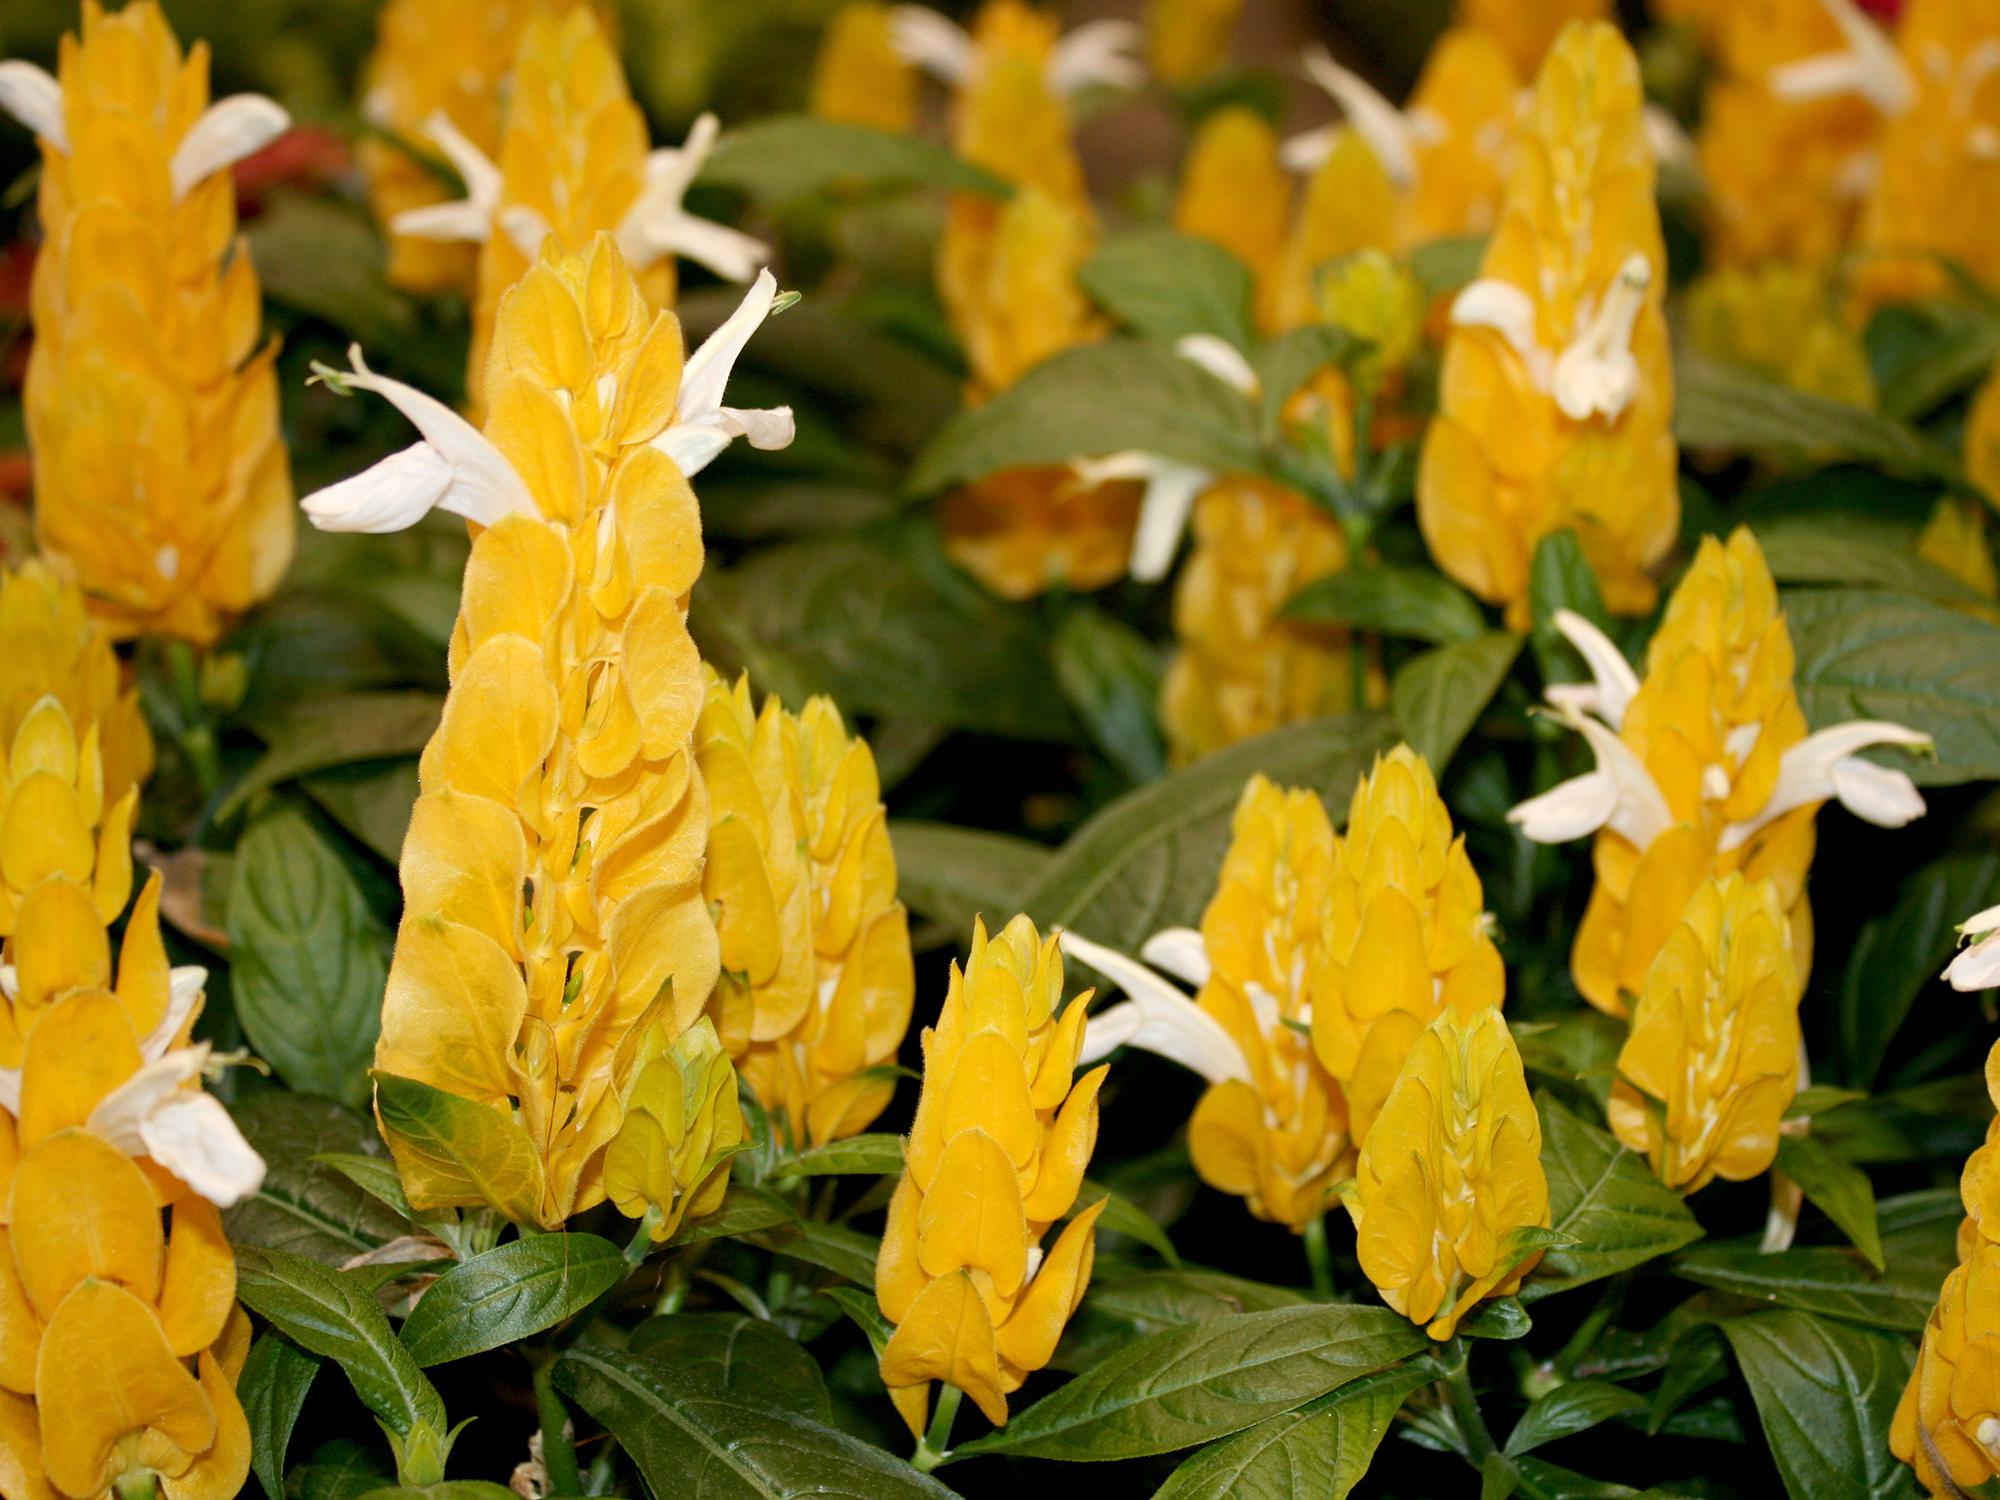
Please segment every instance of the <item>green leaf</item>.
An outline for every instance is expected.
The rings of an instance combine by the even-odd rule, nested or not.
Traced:
[[[275,1330],[268,1330],[256,1338],[237,1380],[237,1394],[249,1425],[251,1442],[251,1465],[269,1500],[285,1500],[285,1453],[297,1419],[303,1411],[321,1361]]]
[[[1531,619],[1530,641],[1544,682],[1549,685],[1589,680],[1591,674],[1578,653],[1553,623],[1558,610],[1568,609],[1608,632],[1611,624],[1595,574],[1574,530],[1566,527],[1545,535],[1536,545],[1530,565],[1529,592]]]
[[[355,1153],[330,1152],[316,1154],[312,1160],[331,1168],[406,1219],[414,1217],[404,1193],[402,1182],[394,1163],[385,1157]]]
[[[333,1101],[271,1090],[232,1110],[239,1128],[267,1165],[259,1191],[223,1214],[229,1240],[238,1245],[257,1245],[296,1253],[325,1264],[338,1265],[406,1232],[405,1220],[317,1157],[330,1152],[361,1154],[381,1148],[380,1140],[367,1117]]]
[[[1955,1261],[1949,1256],[1931,1259],[1897,1253],[1886,1256],[1887,1268],[1877,1272],[1856,1250],[1835,1246],[1797,1247],[1769,1254],[1754,1241],[1703,1245],[1676,1258],[1674,1273],[1695,1283],[1746,1298],[1842,1318],[1852,1322],[1913,1333],[1921,1330],[1935,1303],[1942,1282]]]
[[[891,819],[888,828],[897,863],[898,893],[911,910],[960,934],[968,934],[974,917],[984,914],[990,925],[999,926],[1021,908],[1024,893],[1044,876],[1056,853],[1047,847],[1008,835],[938,823]]]
[[[1749,1387],[1780,1473],[1793,1500],[1886,1500],[1920,1494],[1911,1470],[1891,1455],[1885,1437],[1915,1359],[1912,1345],[1901,1335],[1857,1327],[1794,1310],[1777,1310],[1725,1321],[1721,1325]]]
[[[1436,1376],[1427,1361],[1415,1362],[1355,1380],[1293,1411],[1270,1417],[1234,1437],[1205,1447],[1180,1465],[1152,1500],[1334,1500],[1345,1500],[1366,1473],[1379,1444],[1407,1394]]]
[[[1408,268],[1423,286],[1428,300],[1458,291],[1477,278],[1487,245],[1487,237],[1482,235],[1462,235],[1431,240],[1413,249],[1408,256]]]
[[[887,1133],[865,1133],[808,1149],[784,1161],[779,1168],[779,1176],[806,1177],[836,1175],[884,1175],[900,1173],[904,1165],[902,1137]]]
[[[1367,346],[1349,334],[1328,325],[1310,325],[1265,339],[1252,353],[1251,362],[1259,380],[1259,432],[1276,434],[1286,404],[1305,382],[1329,366],[1344,366]]]
[[[422,1294],[401,1328],[401,1340],[419,1365],[428,1367],[528,1339],[587,1306],[622,1280],[629,1269],[619,1248],[598,1236],[578,1233],[549,1233],[516,1239],[451,1267]]]
[[[1524,1337],[1532,1328],[1532,1320],[1518,1298],[1511,1296],[1482,1301],[1469,1318],[1460,1324],[1459,1332],[1468,1337],[1510,1340]]]
[[[882,1450],[795,1413],[716,1392],[710,1381],[694,1378],[665,1363],[613,1350],[576,1350],[556,1366],[555,1384],[614,1434],[632,1458],[655,1496],[677,1500],[783,1500],[810,1495],[866,1497],[870,1500],[951,1500],[951,1491]]]
[[[1221,380],[1180,356],[1167,344],[1119,338],[1067,350],[1035,368],[989,402],[960,412],[919,455],[906,487],[912,495],[928,495],[1014,466],[1067,464],[1072,458],[1137,450],[1221,473],[1257,471],[1261,459],[1248,400]]]
[[[776,1194],[739,1182],[731,1182],[727,1188],[722,1203],[713,1214],[686,1221],[668,1242],[668,1248],[677,1248],[711,1239],[744,1236],[791,1222],[795,1216],[791,1206]]]
[[[1477,603],[1461,588],[1429,568],[1386,565],[1355,565],[1307,584],[1286,603],[1281,613],[1286,618],[1317,624],[1334,624],[1437,644],[1473,641],[1485,632],[1486,620]]]
[[[1873,1191],[1866,1174],[1811,1136],[1787,1135],[1780,1136],[1775,1168],[1789,1178],[1841,1229],[1879,1272],[1884,1266]]]
[[[1955,1173],[1964,1157],[1981,1144],[1984,1120],[1991,1118],[1992,1108],[1982,1073],[1973,1072],[1879,1093],[1833,1112],[1814,1125],[1814,1136],[1848,1161],[1861,1166],[1924,1160],[1950,1161]]]
[[[895,1330],[881,1312],[873,1292],[846,1285],[839,1285],[820,1289],[818,1294],[832,1300],[867,1336],[878,1362]]]
[[[416,315],[409,299],[386,284],[382,239],[363,207],[336,196],[287,190],[274,193],[244,228],[264,295],[269,302],[317,317],[371,348],[402,344],[412,333]]]
[[[490,1206],[514,1222],[534,1222],[539,1215],[542,1184],[542,1164],[525,1130],[514,1120],[494,1109],[415,1080],[376,1070],[370,1074],[375,1083],[377,1116],[385,1133],[394,1137],[407,1155],[421,1160],[441,1200],[461,1206]]]
[[[879,1243],[874,1237],[834,1224],[813,1220],[799,1220],[741,1236],[751,1243],[771,1251],[819,1267],[860,1286],[874,1287],[875,1267]]]
[[[422,1424],[439,1436],[448,1428],[443,1403],[407,1349],[396,1338],[374,1297],[343,1276],[303,1257],[252,1245],[236,1246],[238,1295],[247,1307],[267,1319],[302,1348],[331,1360],[344,1371],[363,1403],[401,1437]]]
[[[818,192],[855,185],[878,187],[934,186],[1004,198],[1012,191],[1007,184],[954,154],[915,135],[800,114],[766,118],[725,132],[702,168],[699,183],[734,188],[768,203],[783,203]]]
[[[1961,484],[1962,477],[1954,457],[1905,424],[1832,399],[1791,389],[1756,373],[1704,355],[1684,351],[1676,358],[1674,436],[1685,447],[1713,447],[1797,459],[1854,458],[1899,475]]]
[[[1506,631],[1490,631],[1475,639],[1432,648],[1400,666],[1391,683],[1391,706],[1404,739],[1428,761],[1434,772],[1441,776],[1459,746],[1501,687],[1522,647],[1525,637]]]
[[[1183,1263],[1165,1230],[1147,1213],[1122,1195],[1100,1183],[1085,1179],[1076,1201],[1079,1209],[1099,1200],[1105,1202],[1097,1226],[1100,1231],[1124,1235],[1146,1245],[1177,1270]]]
[[[1876,1082],[1890,1045],[1919,996],[1929,991],[1944,996],[1940,973],[1957,947],[1957,923],[2000,900],[2000,853],[1955,853],[1927,864],[1904,880],[1893,905],[1861,926],[1843,974],[1839,1002],[1839,1033],[1844,1078],[1859,1087],[1870,1087]]]
[[[358,1107],[367,1100],[367,1068],[373,1056],[389,962],[390,937],[342,862],[297,810],[281,807],[255,820],[236,847],[228,905],[232,992],[236,1013],[252,1046],[294,1090],[328,1096]]]
[[[436,729],[443,699],[432,693],[395,691],[356,693],[320,698],[293,707],[273,725],[259,727],[268,742],[263,756],[253,764],[218,807],[214,818],[218,823],[230,820],[255,794],[307,774],[355,762],[417,756]]]
[[[1992,601],[1949,573],[1918,556],[1914,549],[1916,532],[1907,527],[1844,514],[1835,519],[1810,516],[1787,516],[1757,525],[1756,535],[1775,580],[1781,584],[1856,585],[1890,589],[1957,607],[1991,608]]]
[[[1658,1181],[1643,1160],[1542,1092],[1535,1097],[1543,1131],[1543,1164],[1549,1186],[1552,1228],[1571,1236],[1573,1244],[1551,1248],[1521,1288],[1521,1300],[1525,1303],[1616,1273],[1682,1247],[1701,1236],[1701,1228],[1678,1194]]]
[[[723,1396],[789,1412],[822,1423],[832,1422],[832,1404],[818,1364],[804,1348],[773,1324],[738,1313],[679,1313],[650,1318],[634,1329],[626,1345],[630,1353],[671,1366],[703,1388]]]
[[[1866,329],[1866,341],[1881,407],[1887,415],[1912,421],[1983,378],[2000,354],[2000,323],[1991,310],[1941,298],[1919,303],[1892,304],[1877,310]]]
[[[297,786],[341,828],[391,866],[397,864],[419,788],[418,760],[408,759],[363,762],[331,768],[299,779]]]
[[[1357,780],[1375,755],[1389,748],[1388,725],[1380,714],[1356,714],[1315,719],[1229,747],[1112,802],[1087,821],[1056,853],[1040,880],[1022,894],[1022,908],[1040,924],[1072,927],[1089,939],[1131,952],[1161,927],[1196,924],[1213,894],[1216,877],[1230,838],[1230,821],[1248,776],[1259,770],[1281,785],[1309,787],[1322,795],[1333,809],[1345,809]]]
[[[1209,241],[1157,224],[1128,231],[1112,238],[1078,269],[1078,278],[1085,290],[1113,316],[1139,334],[1173,341],[1195,333],[1218,336],[1240,349],[1249,349],[1253,337],[1250,317],[1253,283],[1250,271],[1228,251]]]
[[[1137,784],[1152,780],[1165,771],[1165,755],[1158,722],[1160,660],[1152,643],[1129,626],[1094,605],[1079,602],[1067,611],[1051,642],[1056,682],[1094,741],[1126,777]]]
[[[956,1450],[957,1457],[994,1453],[1082,1461],[1139,1457],[1182,1449],[1232,1434],[1318,1397],[1415,1352],[1427,1344],[1422,1331],[1386,1308],[1322,1304],[1255,1312],[1158,1333],[1129,1343],[1040,1401],[1013,1415],[1007,1427]]]
[[[1085,1301],[1086,1309],[1118,1318],[1144,1333],[1236,1316],[1247,1312],[1308,1305],[1311,1299],[1295,1288],[1275,1286],[1197,1267],[1185,1267],[1166,1270],[1108,1270],[1094,1278]]]
[[[300,1500],[353,1500],[384,1485],[389,1477],[382,1470],[372,1450],[349,1439],[335,1439],[317,1447],[308,1461],[293,1471],[286,1489]]]
[[[1622,1415],[1644,1409],[1648,1403],[1640,1394],[1606,1380],[1586,1379],[1569,1382],[1535,1399],[1519,1420],[1503,1446],[1507,1457],[1518,1458],[1548,1443],[1585,1430]]]

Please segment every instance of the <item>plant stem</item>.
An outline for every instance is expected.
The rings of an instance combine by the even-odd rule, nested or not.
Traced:
[[[540,1424],[543,1458],[552,1493],[560,1495],[582,1494],[583,1490],[566,1407],[552,1385],[553,1357],[536,1359],[532,1368],[532,1382]]]
[[[1594,1345],[1600,1334],[1623,1304],[1627,1281],[1620,1275],[1607,1283],[1593,1308],[1553,1360],[1553,1368],[1567,1379],[1575,1379],[1577,1366]]]
[[[910,1462],[921,1472],[929,1473],[949,1456],[948,1440],[962,1397],[961,1389],[949,1384],[943,1384],[932,1421]]]
[[[1314,1291],[1320,1298],[1331,1299],[1334,1295],[1331,1259],[1323,1214],[1307,1222],[1303,1236]]]
[[[158,1493],[157,1474],[149,1469],[124,1473],[114,1482],[114,1491],[119,1500],[156,1500]]]
[[[590,1496],[609,1495],[614,1475],[614,1467],[619,1445],[616,1439],[607,1435],[586,1476],[583,1493]]]
[[[1466,1445],[1466,1456],[1474,1468],[1479,1468],[1497,1449],[1486,1425],[1468,1377],[1468,1349],[1462,1339],[1453,1338],[1445,1353],[1444,1372],[1439,1384]]]

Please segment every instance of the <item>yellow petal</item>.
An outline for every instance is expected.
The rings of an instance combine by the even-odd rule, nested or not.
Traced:
[[[1098,1122],[1098,1095],[1110,1065],[1102,1064],[1079,1079],[1049,1131],[1043,1146],[1040,1172],[1025,1204],[1029,1218],[1039,1223],[1048,1222],[1068,1211],[1076,1196],[1096,1141]]]
[[[476,647],[457,673],[438,729],[422,754],[420,772],[424,791],[449,787],[509,806],[515,805],[530,777],[538,774],[556,732],[558,705],[541,648],[534,642],[518,635],[498,636]]]
[[[967,1273],[957,1271],[933,1281],[921,1292],[883,1350],[880,1367],[882,1380],[892,1391],[935,1379],[955,1385],[968,1394],[995,1426],[1005,1426],[1007,1415],[993,1326],[986,1307]]]
[[[997,1348],[1002,1359],[1017,1369],[1031,1371],[1043,1368],[1052,1356],[1063,1329],[1087,1290],[1094,1259],[1094,1227],[1109,1198],[1104,1198],[1081,1210],[1065,1227],[1010,1316],[997,1332]]]
[[[57,1132],[82,1127],[99,1101],[139,1070],[142,1058],[127,1015],[112,994],[99,990],[79,993],[45,1013],[28,1038],[23,1060],[20,1129],[21,1144],[28,1149]]]
[[[186,1357],[210,1346],[221,1336],[233,1308],[236,1281],[234,1259],[217,1210],[206,1200],[191,1194],[179,1200],[173,1208],[159,1307],[161,1326],[175,1354]]]
[[[938,1278],[961,1268],[986,1271],[1000,1297],[1011,1297],[1019,1288],[1026,1271],[1027,1235],[1022,1199],[1012,1163],[998,1143],[982,1130],[972,1129],[953,1136],[946,1146],[932,1182],[924,1192],[918,1214],[918,1259],[926,1274]]]
[[[156,1200],[145,1176],[131,1160],[101,1139],[81,1131],[66,1131],[39,1142],[27,1152],[17,1172],[11,1196],[12,1244],[16,1266],[30,1303],[45,1320],[51,1320],[72,1289],[88,1278],[120,1284],[149,1305],[160,1296],[164,1243]]]
[[[501,1098],[511,1091],[507,1064],[527,1008],[527,994],[520,972],[497,942],[473,928],[432,915],[406,915],[399,932],[385,994],[376,1066],[481,1102]]]

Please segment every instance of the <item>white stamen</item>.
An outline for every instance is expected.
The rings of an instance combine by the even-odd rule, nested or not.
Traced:
[[[1635,253],[1626,260],[1583,333],[1561,353],[1553,369],[1552,394],[1559,409],[1573,421],[1583,422],[1596,415],[1614,421],[1636,397],[1641,376],[1630,343],[1653,276],[1651,265],[1642,254]]]
[[[1214,1084],[1233,1079],[1248,1082],[1252,1074],[1240,1048],[1220,1023],[1167,981],[1127,956],[1062,930],[1058,936],[1064,953],[1089,965],[1122,988],[1131,999],[1091,1017],[1079,1062],[1094,1062],[1121,1045],[1135,1046],[1184,1065]]]
[[[1307,52],[1302,62],[1309,78],[1337,101],[1353,129],[1365,140],[1394,184],[1404,188],[1416,180],[1415,136],[1405,115],[1362,77],[1336,62],[1322,47]],[[1331,150],[1331,136],[1326,137],[1326,149]]]

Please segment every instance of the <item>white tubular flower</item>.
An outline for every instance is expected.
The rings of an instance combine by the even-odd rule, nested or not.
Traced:
[[[1066,99],[1095,84],[1131,90],[1143,86],[1146,74],[1142,62],[1127,54],[1143,46],[1144,35],[1140,26],[1130,21],[1110,19],[1082,24],[1058,40],[1048,60],[1045,79],[1052,93]]]
[[[978,49],[969,33],[949,18],[925,6],[910,4],[893,6],[889,14],[891,46],[904,61],[955,87],[971,80],[978,67]]]
[[[184,1087],[201,1075],[211,1051],[207,1043],[200,1043],[155,1057],[95,1105],[84,1127],[129,1156],[150,1158],[219,1208],[228,1208],[255,1193],[263,1180],[266,1164],[243,1137],[223,1105],[210,1094]]]
[[[1536,331],[1536,311],[1534,302],[1524,290],[1505,280],[1482,278],[1469,283],[1454,299],[1449,319],[1455,326],[1487,328],[1496,333],[1522,358],[1535,389],[1546,392],[1549,388],[1551,359],[1547,350],[1540,344]]]
[[[1596,769],[1512,808],[1507,816],[1529,839],[1543,843],[1563,843],[1609,827],[1643,851],[1675,821],[1664,796],[1645,766],[1614,732],[1597,720],[1572,708],[1558,715],[1585,736],[1596,759]]]
[[[1860,759],[1857,752],[1876,745],[1899,745],[1920,751],[1933,748],[1930,736],[1904,726],[1880,721],[1853,721],[1816,732],[1784,752],[1776,785],[1768,802],[1753,819],[1727,826],[1719,845],[1725,851],[1739,847],[1768,823],[1800,806],[1836,799],[1856,816],[1882,827],[1899,828],[1925,813],[1925,801],[1907,774]]]
[[[1407,187],[1415,180],[1418,131],[1410,118],[1359,75],[1337,63],[1324,48],[1314,48],[1302,58],[1307,76],[1339,104],[1348,122],[1370,146],[1390,178],[1399,187]],[[1281,159],[1291,171],[1310,171],[1321,163],[1332,149],[1336,128],[1327,127],[1287,139],[1281,150]]]
[[[647,158],[644,186],[615,232],[620,247],[635,270],[643,269],[672,254],[690,259],[730,281],[747,282],[771,255],[768,245],[735,229],[689,214],[682,201],[712,150],[721,130],[716,115],[705,112],[695,123],[683,147],[654,149]]]
[[[426,120],[423,131],[448,160],[464,182],[468,196],[464,199],[427,205],[397,213],[389,226],[395,234],[431,240],[484,243],[490,236],[497,212],[502,183],[500,170],[475,143],[461,133],[446,113],[439,109]]]
[[[689,357],[684,368],[674,420],[651,444],[672,458],[685,476],[693,477],[723,451],[735,437],[744,437],[755,449],[772,450],[788,447],[795,434],[794,414],[789,406],[770,409],[741,409],[724,406],[722,400],[733,366],[751,337],[771,313],[778,294],[775,278],[768,269],[760,271],[736,311]]]
[[[45,69],[24,60],[0,61],[0,107],[59,152],[66,154],[69,150],[60,85],[57,79]]]
[[[264,148],[290,127],[290,116],[280,105],[265,96],[247,93],[227,97],[211,105],[180,142],[169,165],[174,199],[180,200],[209,177]]]
[[[523,480],[499,450],[474,426],[441,402],[404,383],[375,375],[365,364],[359,344],[350,347],[351,373],[330,375],[329,382],[339,389],[355,388],[383,395],[419,429],[424,439],[362,472],[303,498],[301,505],[315,526],[326,531],[384,533],[406,529],[436,507],[488,526],[512,512],[540,518],[540,512]]]
[[[1969,944],[1958,953],[1943,972],[1943,977],[1957,990],[1971,992],[2000,986],[2000,906],[1995,906],[1975,915],[1958,928],[1962,942]]]
[[[1633,332],[1653,275],[1650,263],[1641,253],[1629,256],[1581,334],[1557,357],[1552,374],[1552,394],[1559,409],[1573,421],[1583,422],[1596,415],[1614,421],[1636,397],[1641,376],[1631,348]]]
[[[1196,499],[1215,479],[1208,469],[1132,449],[1100,458],[1072,459],[1071,470],[1085,485],[1094,486],[1117,480],[1140,480],[1145,485],[1128,564],[1132,578],[1142,582],[1156,582],[1166,575]]]
[[[1587,712],[1615,730],[1621,728],[1626,710],[1639,689],[1640,679],[1615,644],[1588,619],[1568,609],[1558,609],[1553,616],[1554,625],[1582,656],[1594,679],[1590,684],[1558,684],[1547,689],[1548,701],[1563,711],[1566,718]]]
[[[1248,1061],[1225,1029],[1178,988],[1131,958],[1062,929],[1058,937],[1064,953],[1089,965],[1124,990],[1129,1000],[1091,1016],[1078,1066],[1097,1061],[1122,1044],[1154,1053],[1191,1069],[1213,1085],[1232,1080],[1252,1082]]]
[[[1891,38],[1850,0],[1821,0],[1821,5],[1841,31],[1846,44],[1842,50],[1804,58],[1773,68],[1766,78],[1771,92],[1777,97],[1794,103],[1852,94],[1863,98],[1884,115],[1902,114],[1915,102],[1917,88]]]
[[[1198,366],[1246,396],[1255,397],[1259,389],[1259,382],[1255,371],[1244,354],[1234,344],[1214,334],[1197,333],[1183,336],[1174,343],[1175,350],[1181,357]]]
[[[1209,980],[1212,969],[1201,933],[1197,929],[1181,927],[1167,929],[1155,934],[1142,945],[1141,956],[1144,962],[1198,989]]]
[[[170,990],[168,1007],[158,1023],[140,1044],[142,1058],[150,1062],[165,1056],[204,991],[207,970],[200,966],[176,966],[170,970]],[[18,1068],[0,1068],[0,1108],[18,1117],[21,1107],[22,1069]],[[0,964],[0,993],[10,1004],[18,998],[18,972],[13,964]]]

